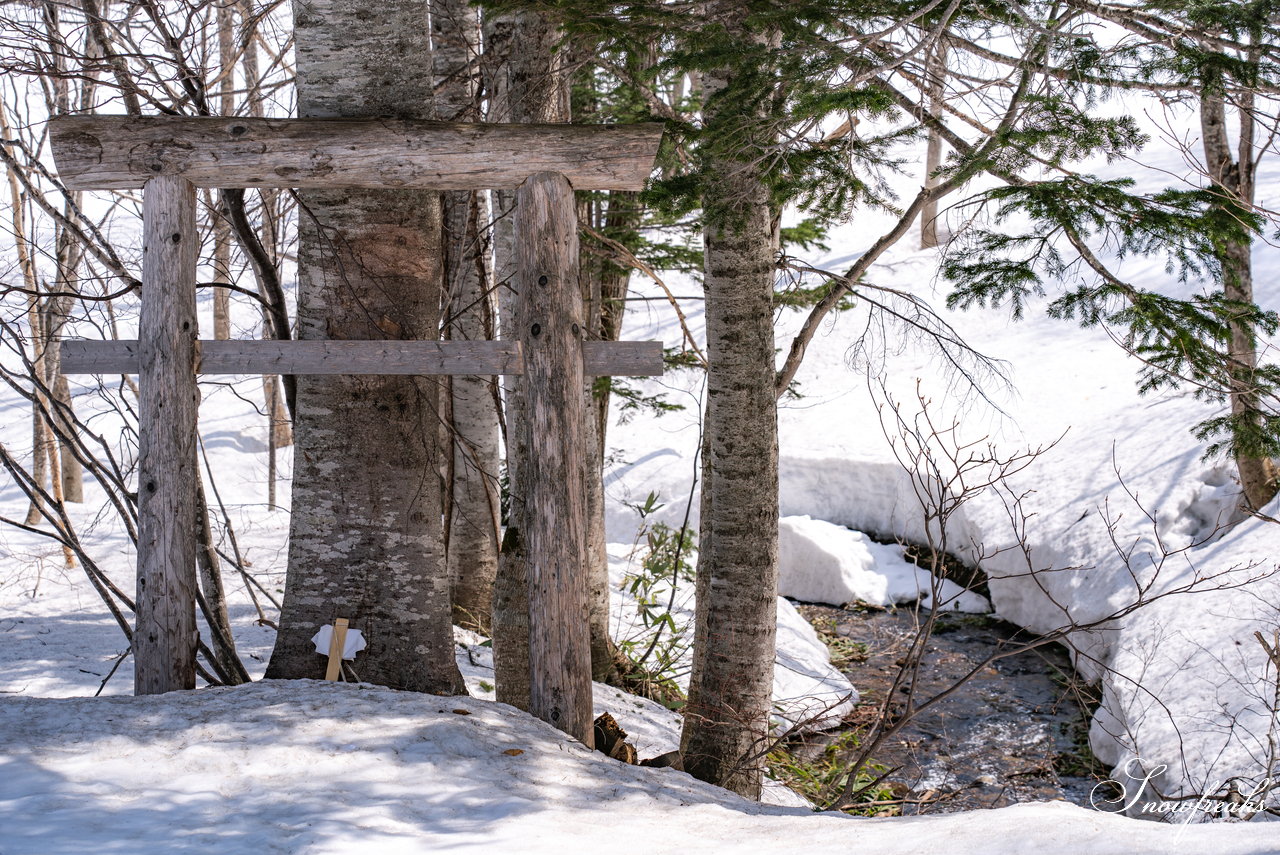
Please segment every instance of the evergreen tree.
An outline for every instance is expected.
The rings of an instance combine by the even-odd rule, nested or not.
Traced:
[[[1009,184],[985,195],[999,224],[1018,214],[1030,217],[1030,228],[1019,234],[995,228],[975,230],[954,247],[944,271],[957,285],[948,302],[956,306],[1005,303],[1020,318],[1032,296],[1046,296],[1057,282],[1086,280],[1051,297],[1048,314],[1104,328],[1142,363],[1140,391],[1189,385],[1199,396],[1228,402],[1228,413],[1195,425],[1196,436],[1209,443],[1206,454],[1225,452],[1235,458],[1242,488],[1242,506],[1256,509],[1276,495],[1276,470],[1270,459],[1280,453],[1280,412],[1276,411],[1278,370],[1258,363],[1258,334],[1275,332],[1278,317],[1253,301],[1250,249],[1264,222],[1254,200],[1254,175],[1264,147],[1258,142],[1260,125],[1273,134],[1277,120],[1264,112],[1258,93],[1276,91],[1277,4],[1270,2],[1159,2],[1131,4],[1073,3],[1078,10],[1043,63],[1045,78],[1054,81],[1054,102],[1046,101],[1045,140],[1074,138],[1060,127],[1092,106],[1098,95],[1126,88],[1158,92],[1178,119],[1195,121],[1201,130],[1202,180],[1199,186],[1174,186],[1150,195],[1138,192],[1133,181],[1070,173],[1024,181],[1004,167],[993,170]],[[1179,286],[1173,293],[1141,288],[1123,279],[1097,250],[1108,245],[1119,255],[1164,255]],[[1146,142],[1135,126],[1112,125],[1102,150],[1115,157]],[[1121,25],[1136,37],[1109,44],[1099,42],[1089,13]],[[1231,151],[1227,123],[1232,115],[1237,123],[1237,148]]]

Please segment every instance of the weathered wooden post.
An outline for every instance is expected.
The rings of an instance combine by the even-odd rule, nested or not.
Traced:
[[[530,629],[530,712],[591,746],[592,742],[592,693],[587,589],[589,574],[585,559],[586,506],[584,477],[586,400],[584,396],[583,309],[578,280],[578,231],[573,189],[565,175],[546,171],[532,175],[517,189],[515,219],[518,303],[516,322],[526,364],[521,386],[531,445],[523,531],[527,552]]]
[[[160,175],[147,180],[144,189],[144,252],[139,341],[139,450],[136,626],[132,642],[135,665],[135,694],[154,694],[195,687],[197,638],[195,615],[196,557],[195,485],[198,477],[196,442],[199,393],[196,382],[196,260],[199,238],[195,224],[195,186],[179,176]]]

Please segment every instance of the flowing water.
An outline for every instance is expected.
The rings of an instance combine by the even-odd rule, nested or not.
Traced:
[[[936,705],[921,712],[873,754],[873,761],[895,770],[887,778],[904,814],[948,812],[1002,806],[1025,801],[1063,799],[1087,806],[1089,794],[1104,772],[1087,751],[1087,694],[1074,678],[1068,655],[1061,646],[1046,645],[987,664]],[[900,710],[908,692],[891,687],[918,629],[914,610],[851,610],[803,604],[798,608],[834,646],[837,662],[863,696],[846,729],[813,735],[791,749],[794,756],[813,759],[851,730],[872,719],[889,691],[895,694],[893,709]],[[1016,627],[987,616],[939,615],[913,691],[916,705],[954,686],[963,676],[1011,641],[1027,636]],[[846,757],[855,749],[840,749]]]

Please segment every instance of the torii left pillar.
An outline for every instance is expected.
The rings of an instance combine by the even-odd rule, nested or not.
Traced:
[[[195,186],[181,177],[163,175],[148,179],[143,190],[144,252],[139,329],[140,355],[139,384],[139,478],[136,625],[132,641],[135,664],[135,695],[195,688],[198,633],[195,619],[196,549],[194,520],[198,478],[196,441],[199,395],[196,379],[196,267],[199,236],[196,226]]]

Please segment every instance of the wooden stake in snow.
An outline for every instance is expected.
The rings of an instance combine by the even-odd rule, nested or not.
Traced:
[[[327,667],[325,677],[325,681],[336,681],[340,674],[349,622],[347,618],[337,618],[334,624],[329,646]]]
[[[343,660],[354,660],[358,652],[366,648],[367,644],[360,629],[350,627],[349,618],[336,618],[333,624],[327,624],[321,627],[311,639],[318,654],[327,657],[327,666],[324,679],[330,681],[341,679],[341,664]]]

